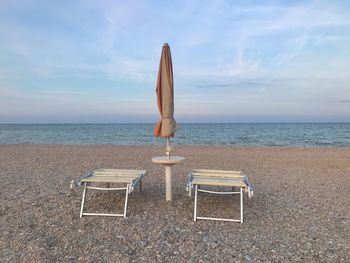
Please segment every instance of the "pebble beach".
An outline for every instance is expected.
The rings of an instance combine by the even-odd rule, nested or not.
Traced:
[[[184,162],[175,166],[173,172],[173,202],[165,202],[165,189],[164,168],[151,162],[152,157],[163,155],[164,147],[156,146],[69,145],[0,145],[0,262],[350,262],[350,148],[237,147],[231,146],[174,146],[174,155],[187,157]],[[242,170],[249,178],[254,187],[254,197],[249,200],[245,194],[244,207],[244,223],[208,221],[193,222],[193,198],[186,196],[186,178],[190,169],[212,169]],[[147,169],[148,174],[143,181],[143,192],[135,191],[130,195],[127,218],[87,217],[79,218],[82,189],[69,189],[70,182],[87,172],[98,168]],[[199,198],[199,214],[226,217],[237,217],[239,213],[239,197],[201,194]],[[91,191],[87,197],[87,210],[112,212],[123,209],[124,193]]]

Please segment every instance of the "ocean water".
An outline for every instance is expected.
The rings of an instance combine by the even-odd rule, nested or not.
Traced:
[[[350,147],[350,123],[324,123],[262,124],[226,124],[178,124],[178,129],[175,136],[172,140],[172,144],[216,145],[261,146],[285,146],[318,147]],[[0,124],[0,144],[104,144],[127,145],[164,144],[164,139],[153,138],[153,124]]]

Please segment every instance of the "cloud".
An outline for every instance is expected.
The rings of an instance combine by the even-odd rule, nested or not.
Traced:
[[[85,96],[89,94],[81,91],[63,90],[31,90],[21,89],[14,87],[8,88],[10,87],[0,87],[0,97],[3,99],[14,99],[18,101],[39,101],[62,102],[66,102],[70,101],[74,98],[81,96]]]
[[[350,99],[348,100],[339,100],[336,102],[341,103],[350,103]]]
[[[14,88],[4,87],[0,87],[0,97],[5,98],[12,97],[16,97],[20,95],[20,93],[16,90],[12,89]]]
[[[157,72],[157,67],[155,61],[153,61],[142,59],[136,59],[121,57],[113,57],[110,61],[105,67],[105,74],[111,79],[120,79],[132,81],[142,82],[146,82],[155,81]]]
[[[263,85],[263,83],[256,81],[242,81],[240,82],[226,83],[208,84],[197,84],[196,87],[199,88],[227,88],[225,87],[239,88],[243,86],[249,86],[254,87]]]

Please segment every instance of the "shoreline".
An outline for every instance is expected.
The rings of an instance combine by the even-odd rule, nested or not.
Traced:
[[[260,148],[283,149],[350,149],[350,146],[280,146],[258,145],[236,145],[204,144],[179,144],[171,143],[171,146],[178,147],[207,147],[242,148]],[[166,146],[165,141],[164,144],[60,144],[49,144],[25,143],[21,143],[15,144],[17,143],[8,144],[0,143],[0,147],[3,146],[45,146],[49,147],[53,146],[63,146],[82,147],[86,146],[87,147],[99,147],[103,146],[110,147],[157,147],[161,148]]]

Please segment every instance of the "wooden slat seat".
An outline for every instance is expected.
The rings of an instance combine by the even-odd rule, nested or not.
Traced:
[[[192,184],[195,185],[199,185],[218,186],[223,186],[240,187],[244,188],[247,187],[247,186],[243,179],[237,178],[238,179],[228,178],[224,178],[206,177],[207,178],[199,177],[194,177],[192,181]]]
[[[91,182],[112,183],[119,183],[130,184],[137,183],[136,181],[141,179],[143,175],[147,173],[147,171],[145,170],[131,170],[111,169],[100,169],[92,172],[90,176],[87,177],[82,179],[81,182]]]
[[[92,176],[81,180],[83,182],[91,182],[110,183],[119,183],[126,184],[134,182],[132,181],[138,178],[133,176]]]

